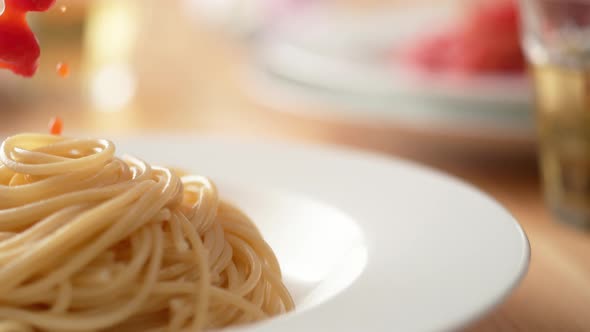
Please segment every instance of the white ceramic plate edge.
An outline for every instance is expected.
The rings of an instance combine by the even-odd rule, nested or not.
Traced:
[[[380,172],[399,172],[398,175],[406,174],[416,188],[406,188],[410,191],[404,190],[403,195],[410,200],[417,194],[425,194],[424,189],[421,185],[435,185],[446,186],[451,189],[456,197],[448,197],[452,201],[456,199],[469,198],[469,202],[478,205],[472,208],[482,208],[482,213],[491,212],[497,215],[491,219],[499,218],[498,223],[490,224],[491,218],[484,224],[463,224],[463,226],[492,226],[491,230],[500,230],[500,235],[509,234],[511,244],[519,248],[519,253],[514,252],[508,256],[512,260],[507,264],[512,268],[497,275],[490,275],[492,283],[483,288],[477,283],[482,281],[472,280],[467,276],[465,287],[474,287],[483,293],[483,299],[477,294],[471,294],[465,289],[466,293],[460,295],[473,302],[473,306],[457,309],[442,308],[441,312],[452,313],[451,317],[437,317],[435,312],[427,308],[422,322],[410,319],[418,317],[396,317],[388,310],[393,309],[381,306],[367,312],[359,311],[358,321],[342,321],[342,313],[340,309],[351,310],[351,300],[356,296],[365,296],[364,302],[369,303],[367,296],[380,294],[367,289],[369,281],[376,282],[379,278],[375,279],[375,272],[385,265],[375,263],[386,258],[389,254],[378,257],[374,256],[377,249],[384,244],[383,239],[373,242],[376,238],[383,235],[378,233],[386,230],[405,230],[406,224],[402,223],[388,224],[386,229],[382,224],[379,231],[375,233],[378,224],[370,220],[364,220],[364,229],[367,234],[370,256],[367,271],[359,277],[359,281],[343,292],[316,309],[300,314],[296,313],[256,325],[243,328],[243,330],[261,331],[298,331],[302,328],[327,327],[341,329],[327,329],[331,331],[349,332],[356,331],[360,329],[370,331],[390,331],[388,327],[383,325],[384,321],[375,321],[371,318],[396,319],[388,323],[400,323],[389,325],[409,331],[422,331],[445,330],[458,328],[487,312],[505,298],[521,279],[527,268],[530,255],[530,248],[525,233],[511,214],[492,198],[474,187],[458,179],[450,177],[438,171],[409,162],[367,152],[356,151],[347,148],[326,146],[322,147],[289,143],[262,142],[258,139],[234,139],[216,136],[195,136],[175,135],[151,136],[121,138],[124,147],[137,147],[148,144],[151,149],[162,149],[168,147],[168,155],[172,153],[173,147],[177,146],[179,152],[184,151],[191,146],[200,147],[201,151],[217,151],[221,154],[230,152],[235,155],[228,158],[221,156],[219,160],[230,160],[234,157],[244,161],[240,166],[243,171],[260,172],[254,177],[261,180],[267,177],[270,182],[281,179],[281,174],[299,174],[293,173],[296,169],[303,176],[313,174],[320,169],[334,165],[340,165],[341,169],[336,169],[330,174],[325,174],[324,180],[318,177],[309,179],[309,183],[301,182],[296,179],[285,180],[289,187],[284,190],[294,190],[308,188],[313,191],[319,188],[330,188],[328,192],[316,192],[317,198],[321,199],[323,195],[331,192],[332,198],[326,202],[338,206],[337,202],[351,201],[347,193],[336,194],[331,181],[350,171],[361,174],[360,169],[373,166],[375,173],[367,176],[374,180],[379,179],[386,182],[394,180],[404,186],[404,179],[395,179],[379,178]],[[417,279],[437,281],[430,285],[419,284],[420,280],[405,280],[421,288],[409,291],[398,289],[401,293],[394,293],[400,296],[391,303],[399,303],[404,295],[417,296],[426,296],[425,300],[430,296],[428,287],[435,287],[429,290],[447,292],[437,288],[437,282],[442,282],[431,275],[423,275]],[[428,226],[429,232],[422,234],[429,238],[435,238],[436,227],[453,227],[453,220],[448,220],[443,216],[439,216],[440,220],[445,220],[445,224],[432,224],[432,220],[426,220],[422,226]],[[401,266],[396,266],[397,272],[402,274],[398,277],[404,281],[404,273],[403,264],[411,264],[412,260],[408,260],[410,256],[404,256],[403,252],[395,254]],[[457,214],[464,217],[477,210],[469,211],[458,211],[452,209],[448,211],[442,210],[434,212],[447,213],[451,216]],[[451,232],[447,234],[469,242],[479,240],[463,236],[459,233]],[[497,247],[493,252],[487,251],[488,259],[500,251],[503,255],[510,254],[501,247]],[[347,213],[355,210],[360,213],[372,205],[364,203],[365,207],[351,210],[343,209]],[[407,210],[402,206],[396,206],[395,211],[401,211],[399,216],[413,210]],[[288,164],[291,170],[283,171],[276,168],[273,172],[273,167],[280,167]],[[401,239],[403,243],[411,248],[414,244],[407,239]],[[361,184],[363,179],[351,180],[350,185]],[[415,270],[424,272],[437,267],[425,266],[426,270],[420,269]],[[441,280],[457,286],[457,280]],[[449,298],[449,305],[463,306],[460,302],[453,303]],[[459,250],[454,253],[470,255],[472,253]],[[414,306],[421,301],[417,299],[410,297]],[[480,265],[490,267],[491,262],[483,261]],[[255,170],[265,164],[269,169]],[[257,160],[245,160],[241,158],[248,156]],[[487,215],[481,215],[482,220],[491,217]],[[465,271],[469,271],[468,267],[457,267]],[[394,291],[395,287],[389,286],[388,291]],[[377,201],[384,202],[386,197],[382,197]],[[326,325],[322,325],[322,318],[331,321],[324,321]],[[387,215],[387,211],[383,211],[379,214]],[[479,271],[471,271],[477,276]],[[387,265],[396,261],[387,261]],[[494,280],[495,276],[502,280]],[[389,269],[388,276],[393,272]],[[316,165],[322,162],[326,165]],[[435,276],[441,279],[445,276]],[[273,154],[272,158],[266,154]],[[179,156],[174,160],[181,160]],[[396,197],[387,197],[388,200]],[[413,222],[422,222],[417,219]],[[434,261],[430,264],[439,264]],[[429,189],[435,190],[436,186]],[[358,217],[353,213],[353,218]],[[469,232],[469,227],[464,231]],[[370,270],[371,276],[367,277]],[[428,215],[429,211],[423,211]],[[302,157],[311,158],[307,160]],[[459,222],[456,226],[463,223]],[[434,256],[438,254],[433,252]]]

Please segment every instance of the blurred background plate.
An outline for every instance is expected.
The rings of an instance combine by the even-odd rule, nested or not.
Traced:
[[[431,31],[454,20],[458,12],[453,5],[447,3],[443,6],[413,7],[365,13],[336,11],[332,8],[315,6],[285,21],[280,26],[268,27],[257,38],[252,51],[252,64],[246,74],[250,93],[260,100],[282,110],[310,110],[314,104],[327,113],[322,115],[367,124],[388,122],[397,125],[416,127],[429,131],[444,131],[467,137],[499,138],[503,141],[516,141],[530,144],[534,139],[530,89],[526,76],[522,74],[457,75],[420,73],[396,62],[393,57],[396,47],[407,43],[428,25]]]

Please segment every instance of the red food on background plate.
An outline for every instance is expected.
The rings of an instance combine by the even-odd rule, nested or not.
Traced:
[[[463,20],[453,27],[444,29],[421,38],[402,52],[403,60],[421,68],[431,71],[444,71],[469,74],[507,72],[522,72],[525,68],[525,60],[520,46],[519,31],[519,17],[517,4],[511,0],[487,0],[480,3],[470,10]]]

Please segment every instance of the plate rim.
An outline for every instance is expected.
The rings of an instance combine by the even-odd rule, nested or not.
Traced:
[[[528,114],[514,114],[514,112],[504,112],[509,115],[500,119],[496,114],[488,114],[487,118],[475,113],[477,119],[461,116],[466,114],[465,110],[455,111],[449,111],[450,107],[435,107],[421,100],[414,100],[418,107],[407,107],[403,110],[385,111],[394,105],[382,103],[378,100],[372,100],[373,104],[349,94],[338,95],[324,89],[316,89],[298,82],[281,79],[261,68],[243,68],[242,73],[242,79],[245,83],[244,93],[254,101],[277,112],[290,114],[312,118],[324,118],[353,124],[358,122],[362,125],[375,126],[391,125],[430,131],[440,131],[458,136],[488,139],[514,140],[528,143],[535,142],[534,125],[528,120]],[[337,115],[337,119],[332,118]]]
[[[520,283],[525,276],[529,266],[531,254],[530,242],[523,228],[507,208],[490,195],[464,180],[428,166],[403,159],[370,151],[360,150],[350,147],[345,147],[333,144],[314,144],[279,140],[270,142],[259,138],[212,134],[197,135],[175,134],[131,135],[119,135],[115,137],[115,142],[123,142],[123,146],[138,144],[146,145],[146,141],[165,145],[174,144],[180,142],[196,142],[204,146],[212,144],[224,147],[230,146],[239,147],[250,146],[274,149],[288,155],[294,152],[315,155],[319,153],[326,153],[332,158],[362,158],[365,162],[374,163],[379,162],[417,173],[419,177],[423,176],[439,180],[461,190],[467,190],[475,199],[480,201],[505,215],[510,227],[516,231],[515,235],[519,240],[519,246],[521,250],[518,262],[518,271],[513,271],[510,283],[502,286],[502,290],[486,301],[480,307],[465,313],[463,318],[458,321],[444,323],[449,326],[439,326],[442,330],[460,328],[487,313],[504,300]],[[233,328],[228,329],[232,331],[276,331],[277,328],[286,327],[288,331],[293,331],[290,326],[295,326],[302,321],[301,317],[309,311],[307,310],[302,313],[296,313],[288,314],[278,319],[273,319],[256,325]],[[330,306],[334,298],[320,305],[319,307]],[[353,217],[357,222],[364,229],[363,224],[358,222],[357,218]],[[323,202],[332,205],[334,202]],[[354,331],[344,329],[341,331]]]
[[[304,107],[311,106],[332,106],[331,115],[346,120],[355,119],[368,123],[382,121],[404,125],[417,123],[434,127],[450,128],[461,131],[475,125],[478,135],[493,136],[506,133],[518,137],[526,136],[529,141],[533,140],[534,132],[532,93],[528,79],[518,75],[479,75],[457,86],[455,77],[432,81],[419,75],[408,74],[413,70],[398,68],[394,65],[386,66],[389,73],[383,74],[384,65],[366,64],[368,57],[351,58],[318,51],[291,35],[287,26],[284,33],[280,27],[252,39],[248,47],[250,55],[248,64],[251,68],[243,75],[247,94],[266,105],[281,109],[287,105],[280,102],[281,98],[296,102]],[[366,17],[398,17],[407,12],[433,12],[431,8],[417,5],[410,8],[404,8],[382,14],[363,14],[364,21],[370,21]],[[317,17],[328,8],[321,6],[312,6],[303,16]],[[460,86],[475,85],[476,89],[467,94]],[[383,77],[395,77],[395,73],[411,79],[387,79]],[[272,87],[279,97],[264,93]],[[353,18],[344,16],[343,22]],[[316,40],[322,37],[313,35]],[[440,5],[443,9],[449,5]]]

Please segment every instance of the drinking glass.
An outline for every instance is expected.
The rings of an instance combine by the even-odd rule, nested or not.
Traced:
[[[530,65],[530,70],[534,84],[539,145],[540,166],[543,179],[544,192],[547,204],[558,220],[574,224],[590,230],[590,0],[520,0],[520,9],[522,20],[522,44]]]

